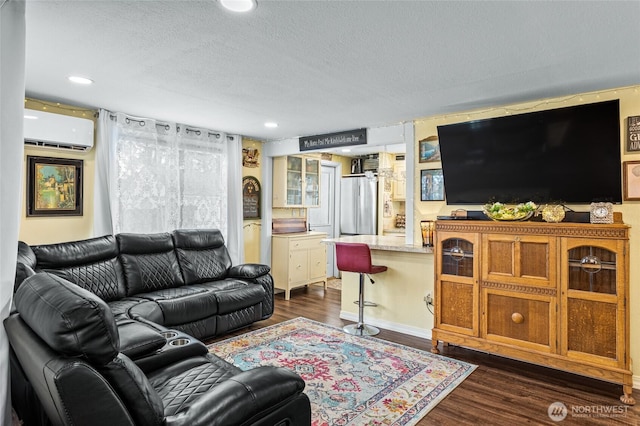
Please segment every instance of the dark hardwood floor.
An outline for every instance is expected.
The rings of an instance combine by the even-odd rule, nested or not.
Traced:
[[[640,408],[624,406],[618,399],[622,392],[622,386],[538,366],[449,345],[441,353],[446,356],[478,365],[477,369],[460,385],[434,408],[418,425],[519,425],[523,424],[542,425],[640,425]],[[349,322],[339,319],[340,305],[340,291],[330,288],[326,290],[319,286],[310,286],[292,291],[290,300],[285,302],[283,294],[276,294],[276,309],[272,317],[235,333],[237,335],[301,316],[327,324],[340,327]],[[376,337],[430,352],[431,344],[429,340],[385,330]],[[555,402],[563,402],[570,412],[563,421],[553,422],[548,415],[549,405]],[[596,411],[603,414],[585,414],[587,410]],[[634,390],[634,396],[640,400],[640,392]],[[572,414],[572,410],[582,413],[582,417]],[[610,415],[612,411],[617,413],[615,418]],[[229,335],[217,340],[227,339]]]

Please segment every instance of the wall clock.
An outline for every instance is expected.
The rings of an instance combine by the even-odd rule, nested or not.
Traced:
[[[591,203],[590,208],[590,223],[602,223],[609,224],[613,223],[613,207],[612,203],[603,203]]]

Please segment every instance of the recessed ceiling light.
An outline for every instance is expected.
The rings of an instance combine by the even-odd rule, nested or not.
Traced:
[[[231,11],[236,12],[248,12],[254,9],[257,5],[256,0],[220,0],[220,4],[225,8]]]
[[[270,128],[277,128],[278,126],[278,124],[274,122],[265,122],[264,125],[265,127]]]
[[[24,115],[25,120],[26,119],[30,119],[33,120],[38,119],[38,117],[33,115]]]
[[[346,152],[344,153],[351,152],[351,149],[345,148],[346,149],[341,149],[341,152]]]
[[[69,76],[68,79],[70,81],[77,84],[88,85],[92,84],[93,80],[90,79],[85,77],[77,76]]]

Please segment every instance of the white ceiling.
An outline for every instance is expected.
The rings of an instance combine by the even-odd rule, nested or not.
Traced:
[[[137,0],[83,1],[27,0],[26,95],[30,97],[184,123],[269,140],[312,135],[366,127],[379,127],[437,114],[631,85],[640,83],[640,1],[567,2],[549,1],[272,1],[258,0],[258,9],[245,16],[224,11],[216,1],[151,1]],[[69,74],[85,75],[96,82],[90,87],[73,86],[65,80]],[[278,121],[278,129],[265,129],[264,121]]]

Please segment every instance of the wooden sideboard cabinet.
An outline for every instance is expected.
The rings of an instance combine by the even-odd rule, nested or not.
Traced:
[[[623,224],[463,221],[444,220],[436,222],[435,269],[435,320],[432,335],[432,352],[439,353],[438,342],[462,346],[621,384],[623,388],[622,402],[631,405],[635,403],[632,393],[632,375],[629,348],[629,227]]]
[[[327,285],[326,264],[326,245],[320,241],[328,237],[326,233],[310,231],[304,233],[282,234],[272,236],[271,272],[274,280],[274,287],[285,290],[285,300],[289,300],[291,289],[315,283],[323,282],[326,290]]]

